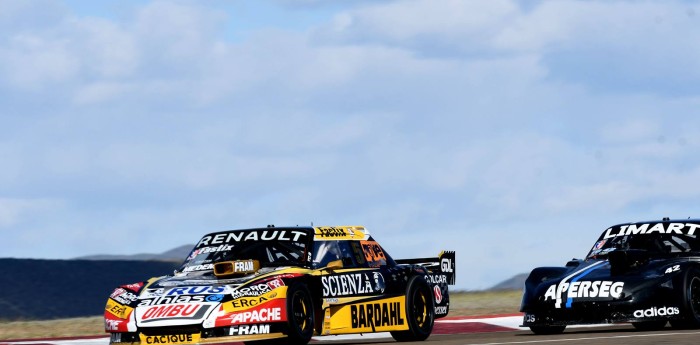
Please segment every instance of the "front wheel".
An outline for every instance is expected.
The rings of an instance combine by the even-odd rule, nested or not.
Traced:
[[[696,268],[689,268],[685,273],[683,278],[683,290],[680,295],[683,296],[681,314],[683,319],[677,320],[671,320],[671,323],[674,328],[700,328],[700,271]]]
[[[415,276],[410,279],[407,287],[406,300],[406,316],[409,330],[403,331],[394,331],[390,332],[392,336],[395,340],[400,342],[413,341],[425,341],[430,335],[434,325],[435,313],[434,300],[432,290],[423,277],[419,276]]]
[[[530,326],[531,331],[535,334],[540,335],[546,335],[559,334],[563,333],[566,327],[567,326]]]
[[[310,341],[313,334],[314,324],[314,309],[312,300],[309,291],[305,285],[301,283],[296,283],[288,288],[287,295],[287,311],[289,330],[286,344],[305,345]]]

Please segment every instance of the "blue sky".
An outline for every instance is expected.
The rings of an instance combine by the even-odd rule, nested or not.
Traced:
[[[365,224],[394,257],[431,256],[446,248],[458,252],[458,288],[481,289],[539,265],[557,265],[584,255],[604,228],[615,223],[650,219],[700,217],[695,206],[700,198],[700,113],[700,5],[686,1],[355,1],[286,0],[274,1],[0,1],[0,232],[4,241],[0,257],[70,258],[97,253],[128,254],[164,251],[196,240],[206,232],[268,225]]]

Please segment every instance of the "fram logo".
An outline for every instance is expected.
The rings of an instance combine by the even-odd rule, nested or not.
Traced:
[[[172,305],[164,305],[148,307],[141,317],[142,322],[149,322],[167,319],[198,319],[202,318],[210,306],[202,304],[174,304]]]

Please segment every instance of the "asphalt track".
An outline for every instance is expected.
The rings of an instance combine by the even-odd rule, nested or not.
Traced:
[[[609,326],[575,327],[568,328],[563,334],[553,335],[534,335],[528,330],[516,326],[523,317],[508,316],[506,317],[474,318],[447,320],[436,322],[436,326],[432,335],[426,342],[418,342],[414,344],[480,345],[518,345],[541,344],[546,345],[565,344],[576,345],[580,344],[621,345],[676,344],[700,344],[700,330],[676,330],[669,328],[660,331],[648,332],[641,332],[636,330],[629,324]],[[322,337],[315,338],[311,343],[336,345],[355,344],[398,344],[386,333],[379,334]],[[0,345],[108,345],[108,337],[89,337],[77,339],[43,339],[16,341],[6,341],[0,340]],[[227,343],[231,345],[241,343]]]

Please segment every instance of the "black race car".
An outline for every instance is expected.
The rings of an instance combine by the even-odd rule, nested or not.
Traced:
[[[639,330],[662,329],[668,321],[675,328],[700,328],[700,220],[671,220],[665,218],[661,221],[655,221],[619,224],[606,229],[598,239],[584,260],[575,259],[567,263],[565,267],[541,267],[534,269],[526,280],[521,309],[524,314],[523,326],[528,326],[535,334],[550,334],[563,332],[567,325],[630,322]]]

